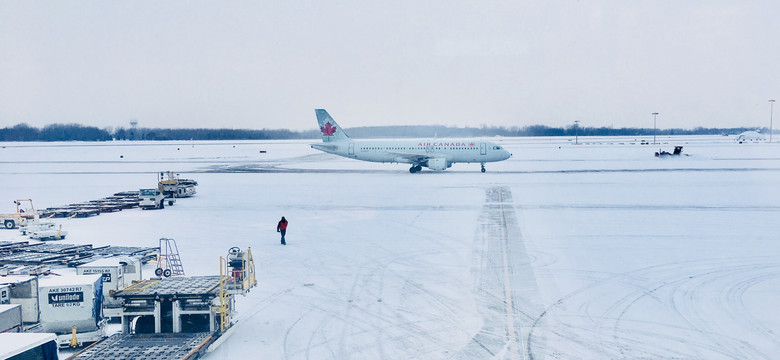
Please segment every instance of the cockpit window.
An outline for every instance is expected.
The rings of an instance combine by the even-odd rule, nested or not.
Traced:
[[[500,150],[503,149],[499,146],[495,146],[494,145],[493,150]]]

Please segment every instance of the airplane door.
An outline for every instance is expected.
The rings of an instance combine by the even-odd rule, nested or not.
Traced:
[[[353,156],[354,156],[354,143],[350,142],[348,148],[348,155]]]
[[[482,155],[486,155],[486,144],[484,143],[480,143],[480,154]]]

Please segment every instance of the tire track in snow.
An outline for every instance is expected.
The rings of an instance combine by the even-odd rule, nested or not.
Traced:
[[[427,245],[399,250],[395,244],[387,246],[381,242],[371,243],[372,252],[354,258],[347,256],[352,251],[335,248],[319,251],[317,255],[300,261],[303,267],[293,282],[295,296],[287,301],[294,306],[304,306],[310,310],[288,329],[290,342],[285,343],[284,354],[291,359],[328,358],[418,359],[447,358],[473,333],[473,328],[463,329],[463,309],[449,291],[442,292],[436,285],[442,283],[463,284],[463,278],[446,271],[434,277],[425,274],[420,280],[420,270],[427,270],[425,264],[436,258],[430,271],[439,266],[459,267],[466,276],[469,257],[463,259],[463,251],[453,245],[447,234],[434,229],[420,234],[417,241]],[[324,270],[338,276],[325,283],[307,281],[307,273]],[[418,225],[401,222],[392,225],[418,231]],[[473,240],[468,237],[463,241],[467,247]],[[453,257],[460,259],[457,264],[449,263]],[[371,242],[367,237],[361,242]]]
[[[780,347],[780,342],[774,335],[771,321],[756,318],[755,309],[748,308],[743,301],[746,292],[757,285],[780,278],[780,265],[773,257],[758,257],[687,261],[655,265],[620,274],[602,274],[600,279],[590,272],[575,274],[592,282],[559,299],[537,319],[536,324],[547,326],[543,331],[531,331],[528,342],[539,337],[556,344],[556,349],[536,349],[538,354],[564,358],[578,357],[625,358],[700,358],[767,359],[775,357],[769,349]],[[649,310],[652,316],[644,315]]]
[[[413,286],[421,296],[425,296],[431,306],[443,312],[441,316],[426,313],[423,319],[409,318],[409,315],[419,315],[418,309],[405,308],[383,300],[385,279],[404,279],[408,287],[414,285],[407,272],[396,272],[391,267],[415,264],[441,251],[428,249],[400,254],[376,244],[374,257],[364,259],[355,264],[350,281],[333,284],[323,287],[313,284],[297,296],[299,302],[315,310],[306,314],[301,320],[307,321],[309,325],[315,324],[313,329],[308,331],[307,345],[294,351],[286,350],[288,355],[294,357],[312,358],[325,353],[332,354],[335,358],[360,356],[369,358],[388,359],[403,353],[402,358],[427,358],[426,352],[436,353],[441,350],[442,334],[449,329],[445,327],[432,332],[428,328],[430,323],[447,322],[446,316],[453,316],[454,311],[434,293],[419,285]],[[387,348],[395,355],[390,355]]]
[[[515,214],[510,190],[505,187],[494,187],[486,190],[486,203],[480,218],[482,225],[477,231],[473,259],[472,273],[474,277],[479,312],[483,317],[483,325],[479,332],[473,336],[472,341],[459,352],[461,358],[480,358],[489,357],[499,359],[524,359],[528,351],[523,340],[524,334],[542,308],[536,302],[539,297],[539,292],[529,258],[526,252]]]

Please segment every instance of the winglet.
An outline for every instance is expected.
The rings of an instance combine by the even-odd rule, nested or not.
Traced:
[[[328,113],[325,109],[315,109],[315,112],[322,135],[323,142],[341,141],[348,140],[349,137]]]

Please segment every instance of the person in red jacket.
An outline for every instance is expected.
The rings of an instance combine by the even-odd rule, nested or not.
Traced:
[[[285,238],[286,231],[288,223],[288,221],[284,218],[286,217],[282,217],[277,226],[277,232],[281,232],[281,243],[282,245],[286,245]]]

